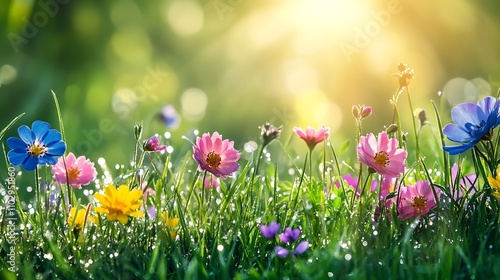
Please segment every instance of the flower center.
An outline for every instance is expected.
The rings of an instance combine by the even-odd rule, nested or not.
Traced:
[[[385,167],[390,163],[389,156],[386,151],[379,151],[381,152],[377,152],[374,157],[375,163],[380,166]]]
[[[81,171],[78,167],[73,165],[67,170],[68,174],[69,181],[73,181],[76,180],[81,173]]]
[[[416,208],[421,212],[423,211],[426,205],[427,199],[422,196],[419,195],[419,196],[414,197],[412,206],[415,208]]]
[[[220,155],[212,151],[207,156],[206,161],[209,167],[210,166],[212,168],[216,168],[220,166],[221,162],[221,158]]]
[[[39,157],[44,156],[47,151],[48,151],[48,147],[39,143],[37,139],[33,144],[28,144],[27,151],[30,156],[35,157]]]

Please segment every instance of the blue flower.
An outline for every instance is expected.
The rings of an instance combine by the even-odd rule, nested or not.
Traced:
[[[172,105],[166,105],[161,109],[160,114],[160,118],[168,128],[170,128],[174,129],[178,126],[180,122],[180,118],[175,109]]]
[[[26,170],[34,170],[39,165],[44,165],[46,164],[53,165],[57,163],[57,157],[63,155],[66,149],[66,144],[62,141],[62,137],[61,133],[54,129],[52,129],[48,123],[41,121],[35,121],[32,125],[32,129],[31,129],[25,125],[18,127],[18,133],[21,138],[11,137],[6,142],[11,151],[9,151],[7,155],[10,163],[17,166],[21,165]]]
[[[462,153],[474,146],[481,140],[488,140],[491,136],[492,130],[500,124],[500,116],[499,114],[500,100],[498,101],[493,97],[486,97],[486,98],[477,102],[477,104],[471,103],[465,103],[459,104],[452,108],[451,113],[451,117],[454,123],[449,124],[442,130],[448,139],[454,142],[462,144],[458,146],[446,146],[442,148],[451,155],[454,155]]]

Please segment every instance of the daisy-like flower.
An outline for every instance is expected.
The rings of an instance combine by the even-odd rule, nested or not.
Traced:
[[[97,172],[92,162],[83,156],[76,158],[73,153],[69,153],[65,159],[59,158],[58,162],[52,167],[51,171],[54,176],[55,181],[61,184],[67,184],[69,180],[69,185],[76,188],[80,189],[82,186],[87,185],[96,178]]]
[[[398,149],[398,141],[394,138],[389,138],[386,132],[384,131],[378,134],[378,142],[373,133],[371,133],[366,136],[361,136],[357,149],[359,161],[374,169],[379,174],[390,177],[397,177],[404,172],[405,166],[405,160],[407,156],[407,152],[402,149]]]
[[[129,217],[136,217],[143,218],[143,213],[139,209],[143,202],[139,200],[143,194],[141,190],[129,190],[129,186],[125,185],[121,185],[118,189],[118,191],[114,185],[108,184],[104,189],[104,194],[98,193],[94,195],[95,198],[101,205],[94,210],[98,213],[106,214],[107,219],[110,221],[118,220],[121,224],[127,224]]]
[[[297,135],[298,136],[305,141],[310,150],[312,151],[317,144],[328,139],[329,135],[329,127],[325,127],[324,125],[316,130],[309,126],[305,130],[301,130],[303,129],[299,127],[294,127],[293,130]]]
[[[218,132],[214,132],[211,137],[210,134],[206,133],[196,139],[196,143],[193,147],[194,152],[193,157],[199,165],[199,170],[203,171],[207,171],[220,178],[226,178],[239,169],[239,165],[237,162],[241,155],[234,147],[234,142],[226,139],[222,141],[222,137]]]
[[[491,188],[492,188],[492,194],[496,199],[500,199],[500,172],[497,172],[496,176],[495,178],[491,177],[489,177],[487,178]]]
[[[166,226],[166,229],[169,231],[171,239],[175,239],[177,235],[177,231],[173,230],[178,224],[180,219],[176,218],[169,218],[168,212],[161,212],[162,222],[164,222]]]
[[[409,186],[401,187],[400,194],[400,199],[398,207],[399,218],[404,220],[412,217],[424,215],[428,213],[432,208],[436,207],[436,203],[433,191],[429,182],[418,180],[414,186]],[[439,199],[440,194],[440,190],[436,188],[436,193]]]
[[[471,103],[465,103],[459,104],[451,109],[451,117],[454,123],[447,124],[443,130],[443,132],[449,140],[459,143],[459,146],[444,146],[443,150],[447,151],[450,155],[454,155],[462,153],[474,146],[482,140],[486,140],[491,139],[493,129],[497,127],[500,123],[500,116],[499,112],[500,108],[500,100],[497,101],[494,97],[487,97],[482,100],[478,101],[477,104]]]
[[[166,146],[164,145],[159,145],[159,140],[157,135],[154,135],[144,142],[143,147],[144,150],[147,151],[156,152],[160,152],[166,149]]]
[[[10,137],[7,141],[7,146],[13,150],[8,152],[7,156],[10,163],[17,166],[21,165],[26,170],[34,170],[39,165],[43,165],[47,164],[52,165],[56,164],[57,158],[64,154],[67,145],[62,140],[62,134],[56,130],[51,128],[49,124],[38,120],[32,123],[32,129],[25,125],[20,126],[18,129],[19,138],[15,137]]]

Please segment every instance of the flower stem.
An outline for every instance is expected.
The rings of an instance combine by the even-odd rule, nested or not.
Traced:
[[[409,88],[409,86],[406,86],[406,90],[408,98],[410,110],[412,115],[412,122],[414,131],[413,132],[415,136],[416,154],[416,160],[418,161],[420,157],[419,142],[417,131],[415,118],[414,111],[411,100],[411,96]]]
[[[36,201],[38,216],[38,218],[40,229],[43,233],[43,221],[42,214],[43,216],[42,207],[41,192],[39,178],[39,173],[38,166],[36,166],[35,171],[35,183],[36,197]]]

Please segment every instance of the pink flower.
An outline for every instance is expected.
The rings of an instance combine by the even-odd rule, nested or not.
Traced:
[[[418,180],[414,186],[407,186],[401,187],[399,197],[398,213],[399,213],[398,217],[404,220],[413,217],[427,214],[432,208],[436,207],[436,203],[433,191],[429,182]],[[436,188],[436,193],[439,199],[440,194],[440,190]]]
[[[241,155],[238,151],[233,148],[235,142],[225,139],[223,141],[221,136],[215,131],[211,137],[209,133],[202,134],[204,136],[196,138],[196,145],[193,146],[194,155],[193,156],[195,160],[199,165],[199,170],[203,171],[207,171],[220,178],[226,178],[231,175],[239,168],[239,164],[237,162]]]
[[[59,158],[57,163],[52,167],[51,171],[54,176],[55,181],[61,184],[67,184],[68,180],[70,186],[81,189],[82,185],[87,185],[96,178],[97,172],[95,168],[93,163],[83,156],[76,158],[73,153],[69,153],[63,160],[63,157]]]
[[[322,125],[316,132],[316,130],[309,126],[307,127],[305,131],[298,127],[294,127],[293,130],[299,137],[305,141],[311,151],[312,151],[317,144],[325,140],[329,137],[329,128]]]
[[[162,151],[166,149],[166,146],[164,145],[159,145],[159,140],[157,135],[155,135],[151,137],[143,144],[143,147],[145,151],[158,152]]]
[[[407,152],[405,150],[397,148],[398,144],[397,140],[393,138],[389,139],[387,133],[384,131],[378,134],[378,142],[374,135],[371,133],[366,136],[361,136],[359,144],[357,147],[358,155],[358,160],[363,163],[372,168],[377,172],[382,175],[390,177],[398,177],[405,169],[405,160],[407,156]]]

